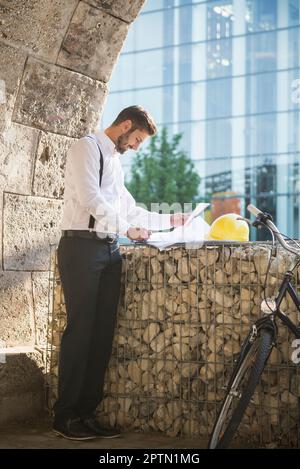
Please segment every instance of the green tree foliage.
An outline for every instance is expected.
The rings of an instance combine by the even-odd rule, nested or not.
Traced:
[[[185,203],[197,202],[198,189],[200,182],[200,178],[195,169],[193,163],[184,151],[182,151],[179,147],[182,134],[178,134],[169,139],[167,131],[165,127],[160,133],[151,138],[150,144],[145,150],[141,150],[136,154],[131,167],[131,179],[126,184],[129,190],[137,202],[145,204],[150,209],[150,203],[160,203],[164,202],[171,204],[178,202],[183,205]]]

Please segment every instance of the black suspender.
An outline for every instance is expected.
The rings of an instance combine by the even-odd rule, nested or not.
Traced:
[[[99,187],[101,187],[103,172],[103,168],[104,164],[103,159],[103,155],[100,146],[96,140],[92,136],[88,135],[87,138],[89,138],[93,140],[97,145],[99,151],[100,157],[100,161],[99,180]],[[95,224],[95,219],[91,214],[90,216],[88,228],[91,229],[93,229]]]

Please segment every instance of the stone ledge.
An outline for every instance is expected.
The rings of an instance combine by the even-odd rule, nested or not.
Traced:
[[[6,356],[9,355],[23,354],[31,353],[35,351],[35,347],[33,346],[17,346],[13,347],[1,347],[0,349],[0,353],[6,355]]]

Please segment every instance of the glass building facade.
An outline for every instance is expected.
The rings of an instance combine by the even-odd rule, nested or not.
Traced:
[[[108,125],[123,107],[134,104],[141,104],[151,112],[159,126],[167,127],[170,133],[183,133],[181,146],[190,155],[201,178],[200,197],[208,196],[216,201],[225,201],[225,211],[230,211],[230,201],[239,201],[242,214],[246,214],[245,207],[250,202],[272,213],[282,232],[294,237],[300,237],[300,177],[299,173],[300,137],[300,0],[148,0],[136,22],[132,25],[110,83],[110,92],[103,117],[103,126]],[[125,172],[130,173],[130,154],[124,158]]]

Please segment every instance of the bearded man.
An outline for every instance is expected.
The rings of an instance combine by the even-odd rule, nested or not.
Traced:
[[[122,263],[122,258],[119,252],[118,237],[124,235],[133,240],[146,240],[150,234],[150,230],[164,230],[184,224],[188,215],[178,214],[161,214],[149,211],[137,206],[135,201],[124,185],[124,175],[120,161],[120,155],[131,149],[136,151],[145,140],[156,133],[157,129],[152,117],[140,106],[130,106],[122,111],[108,128],[77,140],[72,146],[67,157],[65,176],[64,207],[62,225],[62,234],[58,248],[58,264],[65,300],[67,316],[67,324],[61,340],[59,371],[58,398],[54,406],[53,432],[68,439],[83,440],[100,437],[105,438],[113,438],[120,435],[116,430],[105,428],[97,419],[95,411],[103,396],[104,376],[110,357],[116,316],[119,298]]]

